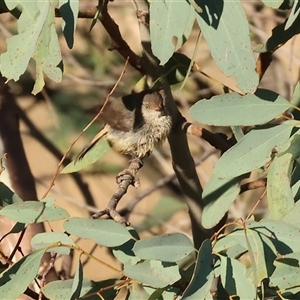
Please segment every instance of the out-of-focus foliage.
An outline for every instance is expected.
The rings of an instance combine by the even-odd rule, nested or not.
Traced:
[[[192,57],[178,52],[189,37],[196,23],[200,28],[209,48],[212,57],[223,74],[236,80],[236,86],[234,90],[224,85],[226,93],[197,102],[190,110],[191,118],[204,124],[225,127],[231,127],[236,139],[235,144],[220,157],[203,192],[204,207],[202,225],[206,228],[212,228],[223,218],[241,191],[241,183],[252,171],[258,179],[266,180],[268,212],[262,220],[251,220],[252,211],[246,219],[231,222],[232,227],[224,234],[219,233],[204,241],[200,249],[195,249],[190,239],[183,233],[164,234],[156,237],[141,238],[135,228],[125,227],[110,220],[95,220],[84,218],[70,218],[66,210],[54,204],[53,198],[45,198],[40,201],[23,201],[4,184],[0,184],[1,215],[18,223],[8,235],[20,231],[30,224],[64,219],[64,229],[74,237],[93,241],[98,245],[109,248],[119,263],[118,270],[87,251],[66,234],[55,232],[36,235],[31,242],[34,251],[16,263],[3,265],[0,280],[0,299],[17,299],[36,278],[42,257],[45,252],[69,254],[72,250],[80,254],[74,259],[75,271],[73,278],[65,281],[54,281],[42,287],[42,291],[49,299],[79,299],[97,299],[98,295],[107,299],[114,299],[122,288],[128,299],[231,299],[236,296],[242,299],[268,299],[278,297],[292,299],[299,297],[300,229],[299,218],[300,211],[299,200],[299,120],[273,122],[278,117],[289,110],[300,110],[271,88],[258,88],[259,77],[251,44],[248,21],[241,2],[200,0],[192,1],[150,1],[150,26],[152,49],[163,67],[161,77],[172,85],[183,81],[193,63]],[[36,81],[32,92],[36,94],[44,88],[44,75],[58,83],[62,77],[62,61],[70,59],[62,54],[55,25],[55,8],[59,3],[59,11],[64,21],[62,28],[68,47],[72,47],[76,41],[77,1],[21,1],[4,1],[9,10],[17,8],[20,13],[18,20],[18,32],[7,40],[7,51],[1,54],[1,74],[9,79],[17,80],[26,71],[31,57],[35,60]],[[299,33],[299,8],[296,0],[291,11],[281,24],[276,25],[266,43],[254,48],[259,52],[273,52]],[[82,256],[87,256],[97,264],[103,264],[115,272],[115,278],[95,283],[85,276]],[[63,173],[73,172],[86,165],[92,164],[107,151],[107,144],[100,144],[82,161],[77,164],[72,163],[64,169]],[[93,56],[80,56],[84,65],[91,66],[96,60],[104,72],[115,67],[101,52]],[[214,279],[220,277],[215,295],[209,293]],[[164,221],[172,216],[160,207],[158,214]],[[159,222],[145,220],[140,228],[148,228]],[[280,7],[281,1],[263,1],[272,7]],[[299,88],[295,88],[294,105],[299,97]],[[174,201],[169,199],[166,203],[171,206]],[[93,32],[97,29],[92,22]],[[179,210],[182,205],[174,204]],[[58,97],[55,102],[63,101]]]

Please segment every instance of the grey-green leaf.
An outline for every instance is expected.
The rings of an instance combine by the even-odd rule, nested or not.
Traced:
[[[93,164],[94,163],[102,157],[110,150],[110,146],[105,138],[102,138],[99,142],[90,149],[83,158],[76,161],[73,161],[70,163],[65,167],[63,169],[61,172],[63,174],[76,172],[84,168],[89,165]]]
[[[242,176],[235,178],[219,178],[214,172],[205,187],[203,191],[203,196],[204,207],[202,219],[202,225],[206,228],[211,228],[215,226],[222,218],[229,209],[231,205],[236,198],[240,191],[239,182],[243,179]]]
[[[180,48],[187,39],[190,34],[195,18],[194,8],[185,0],[171,1],[157,0],[150,2],[150,30],[152,50],[154,55],[160,60],[161,65],[164,65],[172,56],[175,51]]]
[[[256,290],[254,286],[246,276],[246,268],[238,261],[234,259],[227,257],[221,256],[221,278],[222,284],[224,288],[230,296],[236,295],[240,297],[240,299],[245,299],[254,300],[256,297]]]
[[[0,215],[7,217],[15,221],[28,224],[59,220],[69,217],[69,214],[65,210],[61,208],[51,204],[47,204],[47,201],[52,202],[53,198],[50,197],[41,201],[28,201],[15,203],[5,207],[0,211]]]
[[[213,267],[212,269],[213,263],[212,248],[211,241],[207,239],[202,243],[200,250],[197,260],[193,276],[188,286],[184,292],[182,296],[182,300],[202,299],[206,299],[206,298],[210,292],[210,290],[214,276]]]
[[[268,202],[269,214],[269,218],[279,220],[292,209],[294,205],[294,201],[290,184],[291,175],[293,163],[293,155],[290,153],[285,153],[284,155],[276,156],[273,161],[269,168],[268,174],[267,187]]]
[[[92,239],[97,243],[104,246],[110,247],[114,247],[119,246],[130,240],[132,237],[126,228],[120,224],[112,220],[98,219],[95,220],[93,219],[75,218],[71,218],[65,221],[64,226],[65,230],[69,233],[77,236],[83,238]]]
[[[8,300],[17,299],[25,291],[29,284],[33,281],[37,274],[40,264],[41,259],[44,254],[45,250],[37,250],[24,257],[1,274],[0,281],[0,294],[2,300]]]
[[[209,100],[201,100],[192,106],[189,112],[192,117],[193,118],[200,123],[217,126],[250,126],[267,123],[290,108],[291,106],[287,100],[271,90],[258,89],[255,94],[248,94],[244,96],[237,93],[230,93],[213,97]]]
[[[38,250],[39,249],[44,249],[50,252],[54,252],[62,254],[69,255],[70,253],[70,248],[76,244],[73,241],[68,235],[64,233],[54,232],[47,232],[45,233],[41,233],[37,234],[33,237],[31,241],[31,245],[34,249]],[[65,247],[60,244],[65,244],[71,246],[69,247]],[[57,248],[52,246],[57,245]],[[47,250],[48,246],[50,248]]]
[[[136,242],[133,248],[134,253],[140,258],[149,260],[153,259],[170,262],[175,262],[180,260],[184,258],[194,250],[193,244],[191,242],[184,234],[177,233],[166,235],[153,237],[148,239],[141,240]]]
[[[124,269],[123,273],[127,276],[138,281],[155,288],[162,288],[168,285],[172,284],[181,278],[177,264],[168,262],[154,261],[146,260],[142,262],[135,265],[127,264],[124,265]]]
[[[288,121],[283,124],[265,129],[259,128],[252,130],[247,134],[235,145],[226,152],[223,155],[218,162],[214,170],[215,175],[221,178],[232,178],[251,171],[260,167],[269,161],[273,149],[280,149],[288,140],[293,127],[298,123],[295,121]]]
[[[236,78],[238,87],[247,93],[255,91],[258,84],[259,77],[255,70],[256,66],[255,60],[252,52],[251,43],[249,36],[249,27],[245,12],[240,1],[207,1],[195,0],[196,4],[203,10],[198,12],[196,19],[207,42],[211,51],[212,56],[219,67],[227,76],[233,76]]]

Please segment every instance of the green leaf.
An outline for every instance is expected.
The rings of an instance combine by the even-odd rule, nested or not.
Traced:
[[[96,293],[103,289],[105,289],[101,293],[102,299],[113,299],[118,291],[113,289],[105,290],[106,287],[116,284],[116,279],[111,279],[98,282],[95,282],[87,279],[83,279],[81,288],[80,297],[82,297],[86,294],[90,294],[92,296],[85,296],[84,299],[91,300],[99,299],[99,296],[95,296],[98,298],[93,298],[95,295],[92,293]],[[49,283],[42,288],[43,294],[49,299],[70,299],[72,292],[71,292],[74,280],[70,279],[71,280],[58,281],[54,281]]]
[[[300,228],[300,217],[299,219],[300,213],[300,201],[297,201],[289,212],[287,212],[287,214],[282,217],[281,221],[285,222],[286,223],[290,224],[299,228]]]
[[[52,204],[46,202],[40,201],[27,201],[15,203],[5,207],[0,211],[0,215],[4,216],[12,220],[22,223],[30,224],[64,219],[69,217],[69,214],[63,209]],[[42,200],[52,202],[50,201],[54,199],[51,196]]]
[[[242,176],[235,178],[220,178],[213,173],[211,177],[205,187],[203,191],[203,196],[204,207],[202,219],[202,225],[206,228],[211,228],[215,226],[223,217],[230,207],[240,192],[240,188],[239,183],[243,178]]]
[[[196,19],[207,42],[211,51],[212,56],[219,67],[227,76],[233,76],[236,78],[238,87],[246,93],[255,91],[259,81],[259,77],[255,70],[256,66],[255,60],[252,52],[251,43],[249,36],[249,25],[244,10],[240,1],[219,1],[195,0],[195,4],[203,10],[198,12]]]
[[[83,268],[80,260],[79,260],[78,264],[73,280],[73,282],[71,290],[71,300],[75,300],[79,298],[82,289],[83,279]]]
[[[274,220],[263,219],[259,222],[249,221],[246,222],[246,227],[250,228],[259,232],[268,237],[272,242],[276,248],[276,249],[281,255],[285,255],[294,252],[300,252],[300,242],[299,244],[300,237],[300,233],[299,228],[286,223],[282,221]]]
[[[65,166],[61,172],[61,174],[65,174],[79,171],[89,165],[93,164],[106,154],[110,149],[110,147],[106,139],[101,139],[98,143],[91,148],[82,159],[75,161],[70,162],[66,167]]]
[[[240,297],[240,299],[255,299],[256,295],[256,289],[250,281],[246,276],[246,268],[238,261],[234,259],[227,257],[221,256],[221,264],[220,268],[221,272],[221,278],[222,284],[224,288],[230,296],[236,295]]]
[[[177,264],[169,262],[153,261],[146,260],[142,262],[135,265],[125,264],[124,267],[124,272],[123,270],[124,275],[150,286],[156,288],[162,288],[168,285],[170,285],[177,281],[181,278],[178,268]]]
[[[169,262],[176,262],[184,258],[191,253],[194,249],[193,245],[189,239],[185,235],[178,233],[158,236],[142,240],[136,242],[133,248],[133,252],[140,258],[149,260],[154,259]]]
[[[36,64],[36,81],[32,93],[36,94],[42,90],[44,83],[43,72],[52,80],[56,82],[60,82],[62,78],[62,71],[59,65],[61,62],[61,54],[55,27],[55,16],[54,12],[57,1],[8,1],[9,5],[9,9],[13,9],[17,4],[21,7],[22,13],[18,21],[18,34],[7,39],[7,52],[1,55],[0,59],[2,75],[9,79],[18,80],[21,75],[25,72],[30,59],[34,57]]]
[[[48,252],[54,252],[62,254],[69,255],[70,253],[70,248],[68,247],[61,246],[61,244],[65,244],[71,246],[69,247],[75,246],[75,244],[71,238],[66,234],[64,233],[48,232],[46,233],[41,233],[37,234],[32,238],[31,243],[32,248],[37,249],[35,250],[42,249],[47,250],[48,246],[49,247]],[[55,245],[56,243],[58,247],[51,247]]]
[[[277,8],[282,4],[283,0],[262,0],[263,3],[268,6],[273,8]]]
[[[182,300],[197,299],[206,299],[210,292],[210,290],[214,276],[213,267],[212,269],[213,263],[212,248],[211,241],[207,239],[201,245],[194,272],[191,280],[188,286],[184,292],[182,296]]]
[[[37,274],[40,264],[41,259],[44,254],[45,250],[37,250],[24,257],[1,274],[0,281],[0,291],[1,299],[4,300],[18,299],[19,296],[25,291],[29,284],[33,281]]]
[[[256,223],[256,226],[251,226],[251,229],[247,228],[247,233],[248,243],[246,237],[244,229],[239,228],[217,241],[216,245],[214,247],[214,251],[221,252],[236,246],[239,245],[243,247],[239,251],[241,254],[245,249],[249,251],[249,243],[251,246],[251,250],[256,254],[255,258],[255,266],[252,265],[252,270],[255,270],[256,274],[257,280],[260,281],[269,276],[273,272],[274,268],[272,264],[276,256],[277,251],[273,244],[271,239],[256,229],[256,227],[261,227],[260,223]],[[250,226],[247,222],[245,226]],[[268,260],[264,259],[268,256]]]
[[[290,153],[286,153],[280,156],[276,156],[270,166],[268,172],[267,188],[269,215],[270,219],[280,220],[285,214],[292,209],[294,205],[294,201],[290,184],[291,175],[293,163],[293,155]]]
[[[0,182],[0,206],[3,207],[7,206],[11,204],[16,203],[23,202],[23,200],[16,194],[12,191],[2,182]]]
[[[67,44],[70,49],[73,47],[74,41],[74,35],[76,27],[76,23],[78,15],[79,4],[79,0],[59,0],[59,9],[63,20],[62,24],[62,28]]]
[[[150,2],[150,31],[152,50],[154,55],[160,60],[160,64],[163,65],[170,59],[174,52],[182,46],[189,36],[195,19],[195,15],[193,7],[185,0],[171,1],[158,0]]]
[[[300,274],[299,261],[289,257],[285,257],[284,259],[277,260],[275,263],[276,268],[274,272],[271,276],[269,285],[280,289],[281,290],[288,289],[293,287],[297,287],[298,288],[292,292],[295,292],[300,291],[299,280]]]
[[[274,148],[280,149],[288,140],[293,127],[298,123],[295,121],[288,121],[280,125],[264,129],[258,128],[251,131],[247,134],[235,145],[226,152],[225,152],[218,162],[214,170],[215,175],[221,178],[229,178],[236,177],[242,174],[249,172],[262,166],[270,160],[270,156]]]
[[[82,238],[92,239],[97,243],[104,246],[110,247],[114,247],[119,246],[129,241],[132,237],[126,228],[120,224],[112,220],[97,219],[71,218],[64,222],[64,227],[67,232],[75,235]]]
[[[249,126],[267,123],[290,108],[291,106],[288,101],[276,93],[269,90],[258,89],[255,94],[248,94],[244,96],[240,95],[237,93],[231,93],[215,96],[208,100],[207,99],[201,100],[192,106],[189,112],[192,117],[197,121],[203,124],[218,126]]]
[[[137,257],[136,257],[134,252],[132,250],[135,243],[136,242],[132,239],[130,239],[130,240],[123,244],[117,247],[114,247],[112,250],[113,254],[120,262],[124,264],[127,263],[135,264],[141,259]],[[127,229],[134,238],[135,240],[139,240],[140,239],[137,233],[133,228],[127,227]]]

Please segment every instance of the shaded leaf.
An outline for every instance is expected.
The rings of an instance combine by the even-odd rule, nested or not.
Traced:
[[[73,47],[74,41],[74,35],[76,27],[76,23],[78,15],[79,4],[79,0],[59,0],[59,9],[63,20],[62,24],[62,28],[67,44],[70,49]]]
[[[15,203],[23,202],[23,200],[2,182],[0,182],[0,206],[3,207]]]
[[[222,284],[224,288],[230,296],[236,295],[243,299],[256,299],[256,290],[254,286],[246,276],[246,268],[238,261],[234,259],[227,257],[221,256],[221,265],[220,267]]]
[[[83,270],[82,265],[80,260],[79,260],[75,274],[73,280],[73,282],[71,290],[71,300],[75,300],[79,298],[80,296],[81,291],[83,282]]]
[[[202,219],[202,225],[206,228],[211,228],[215,226],[223,217],[229,209],[232,203],[233,203],[240,191],[239,183],[243,178],[242,176],[235,178],[219,178],[214,172],[205,187],[203,191],[203,196],[204,207]]]
[[[196,266],[194,271],[193,276],[188,286],[182,295],[182,299],[206,299],[210,292],[210,290],[214,276],[213,267],[212,269],[213,263],[212,248],[211,241],[207,239],[202,244],[200,248],[199,254],[197,258]]]
[[[290,102],[276,93],[270,90],[258,89],[255,94],[248,94],[244,96],[237,93],[231,93],[215,96],[208,100],[201,100],[192,106],[189,112],[192,117],[197,121],[204,124],[219,126],[249,126],[267,123],[290,108],[291,107]]]
[[[82,238],[92,239],[97,243],[104,246],[111,247],[115,247],[123,244],[131,239],[132,237],[126,228],[120,224],[112,220],[97,219],[71,218],[64,222],[64,227],[67,232],[75,235]]]

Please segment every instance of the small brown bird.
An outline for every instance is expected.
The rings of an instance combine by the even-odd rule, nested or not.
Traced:
[[[172,119],[164,104],[164,95],[162,91],[145,90],[139,93],[127,95],[115,100],[111,101],[106,105],[100,118],[106,125],[93,139],[90,143],[85,146],[76,159],[82,159],[86,153],[104,136],[115,151],[124,154],[128,154],[134,157],[143,158],[149,155],[153,150],[156,145],[161,143],[167,138],[172,126]]]

